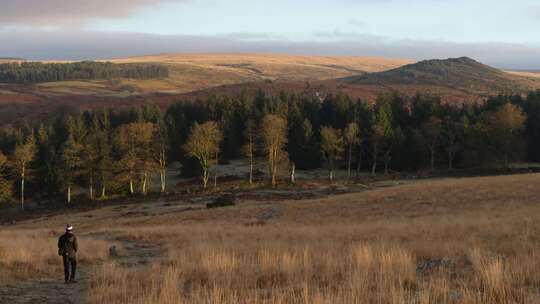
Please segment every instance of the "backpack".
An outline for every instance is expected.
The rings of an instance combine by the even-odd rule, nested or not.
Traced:
[[[63,238],[61,246],[61,250],[64,255],[73,256],[74,256],[74,248],[75,236],[72,234],[65,234]]]

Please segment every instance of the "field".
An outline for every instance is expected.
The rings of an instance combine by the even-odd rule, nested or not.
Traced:
[[[147,56],[106,60],[116,63],[159,63],[168,66],[170,70],[170,75],[169,79],[147,80],[129,80],[125,79],[113,84],[107,81],[70,81],[41,84],[33,88],[35,95],[62,94],[116,96],[118,92],[131,91],[132,94],[149,94],[156,93],[179,94],[227,85],[270,80],[322,80],[338,78],[370,72],[380,72],[412,62],[408,60],[372,57],[333,57],[311,56],[272,55],[258,54],[162,54],[164,55]]]
[[[32,85],[0,84],[0,124],[15,124],[22,118],[32,120],[45,118],[55,111],[75,111],[105,107],[130,107],[149,102],[157,104],[164,110],[175,102],[200,98],[205,99],[211,95],[236,97],[242,92],[255,93],[260,89],[269,94],[278,94],[283,91],[314,94],[323,98],[328,94],[345,93],[354,99],[374,101],[381,92],[394,92],[407,96],[415,96],[418,92],[440,96],[444,102],[458,104],[483,102],[487,97],[503,93],[523,93],[540,87],[540,78],[533,72],[522,72],[500,71],[468,59],[457,65],[453,62],[463,59],[439,60],[439,64],[414,63],[410,60],[373,57],[342,57],[296,56],[273,54],[172,54],[112,59],[115,63],[160,63],[169,66],[170,77],[163,79],[142,80],[122,79],[87,81],[64,81]]]
[[[114,63],[159,63],[167,65],[170,70],[170,77],[166,79],[143,80],[121,79],[94,81],[68,81],[45,83],[34,85],[16,85],[0,84],[0,124],[12,124],[23,118],[30,120],[46,118],[53,111],[67,109],[74,111],[97,108],[105,106],[114,107],[127,107],[136,106],[148,102],[158,103],[164,110],[174,102],[200,96],[205,98],[210,94],[230,91],[235,95],[246,86],[249,91],[255,91],[259,88],[268,87],[276,91],[287,90],[302,91],[306,86],[306,82],[323,81],[370,72],[383,71],[412,62],[405,59],[397,59],[370,57],[331,57],[252,54],[165,54],[161,55],[113,59]]]
[[[98,204],[99,208],[68,209],[64,214],[54,212],[6,223],[0,235],[0,273],[8,269],[9,276],[0,277],[0,299],[9,299],[11,303],[24,303],[23,299],[37,301],[62,292],[62,275],[54,265],[54,239],[66,222],[74,223],[84,252],[93,252],[82,265],[83,276],[75,291],[62,293],[71,303],[487,303],[540,303],[540,228],[536,224],[540,219],[540,174],[508,176],[397,181],[362,184],[302,181],[296,186],[283,186],[279,189],[235,187],[224,185],[222,191],[236,197],[237,206],[207,210],[204,205],[223,192],[174,195]],[[42,252],[44,257],[27,259],[16,253],[26,250],[30,252]],[[101,252],[115,243],[120,255],[111,257]],[[20,265],[25,265],[24,272],[9,270],[16,256]],[[45,234],[50,241],[32,241]],[[16,246],[10,245],[14,235],[18,235]],[[23,293],[22,288],[34,291]]]
[[[529,78],[535,79],[540,78],[540,72],[536,71],[507,71],[508,73],[519,76]]]

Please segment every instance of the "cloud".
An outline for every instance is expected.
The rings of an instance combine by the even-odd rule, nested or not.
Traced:
[[[366,34],[358,32],[350,31],[344,31],[338,28],[337,28],[332,31],[324,31],[312,33],[315,38],[319,38],[325,40],[331,40],[335,41],[337,40],[341,41],[342,40],[363,41],[378,42],[382,42],[385,38],[381,36]]]
[[[361,28],[365,26],[365,23],[363,21],[356,19],[351,19],[347,21],[347,25],[355,27]]]
[[[273,34],[269,33],[251,32],[235,32],[233,33],[229,33],[221,35],[221,37],[233,39],[246,40],[273,40],[284,39],[282,35]]]
[[[532,10],[532,15],[534,19],[540,20],[540,7],[536,7],[536,8]]]
[[[76,60],[89,59],[102,59],[164,53],[183,52],[187,53],[214,52],[246,52],[283,53],[305,55],[318,55],[377,56],[407,58],[416,60],[468,56],[497,67],[519,69],[540,69],[540,45],[532,45],[501,43],[459,43],[424,40],[399,40],[389,39],[381,36],[355,35],[341,39],[317,41],[294,41],[283,39],[262,39],[266,37],[274,37],[270,34],[237,34],[210,36],[140,34],[136,33],[88,32],[75,30],[71,31],[0,31],[0,57],[21,57],[38,60],[49,59],[55,60],[66,59]]]
[[[148,6],[157,6],[169,2],[176,2],[184,0],[0,0],[0,25],[33,26],[45,26],[49,27],[64,26],[70,24],[81,24],[91,19],[100,18],[109,18],[130,16],[137,8]]]

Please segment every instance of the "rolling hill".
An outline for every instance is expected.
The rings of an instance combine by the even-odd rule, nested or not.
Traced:
[[[540,78],[540,71],[536,70],[532,70],[520,71],[508,70],[510,71],[505,71],[510,74],[519,76],[529,78],[535,79]]]
[[[165,54],[161,55],[136,57],[111,60],[115,63],[158,63],[167,65],[170,70],[170,77],[165,81],[146,81],[128,82],[142,92],[185,93],[227,85],[233,85],[251,82],[274,81],[284,80],[289,81],[324,80],[382,71],[398,67],[412,62],[410,60],[373,57],[340,57],[302,56],[259,54]]]
[[[121,107],[139,105],[150,101],[158,104],[164,109],[174,102],[205,97],[209,95],[227,95],[234,96],[242,92],[254,92],[261,89],[271,94],[286,90],[298,92],[311,92],[321,96],[339,91],[356,98],[372,101],[382,92],[396,92],[410,96],[419,92],[440,95],[443,100],[451,103],[480,102],[489,96],[504,93],[519,93],[540,88],[540,79],[535,73],[507,72],[493,68],[466,57],[441,60],[428,60],[415,63],[409,60],[371,57],[335,57],[252,54],[165,54],[152,56],[112,59],[113,63],[158,63],[169,67],[169,77],[161,79],[124,79],[81,81],[60,81],[29,85],[15,84],[0,84],[0,122],[9,124],[22,118],[30,119],[47,116],[51,111],[68,108],[77,110],[108,106]]]
[[[0,64],[3,63],[21,62],[27,61],[26,60],[26,59],[14,57],[0,57]]]
[[[34,86],[19,86],[11,87],[16,92],[23,91],[34,95],[49,96],[72,94],[77,95],[88,95],[114,97],[124,97],[128,95],[139,95],[159,93],[172,94],[182,94],[227,85],[233,85],[251,82],[257,82],[283,80],[290,81],[325,80],[387,70],[411,63],[411,60],[370,57],[344,57],[298,56],[258,54],[165,54],[162,55],[135,57],[106,60],[115,63],[155,63],[167,66],[169,70],[169,77],[165,79],[136,80],[132,79],[122,79],[114,82],[106,81],[63,81],[38,84]],[[9,87],[3,86],[3,91],[9,91]],[[67,61],[54,61],[61,64]]]
[[[461,57],[442,60],[428,60],[407,65],[386,71],[344,78],[342,82],[353,85],[402,86],[416,87],[414,86],[426,86],[452,89],[472,94],[485,95],[489,95],[503,93],[513,93],[525,91],[532,89],[538,88],[538,81],[505,72],[483,64],[467,57]]]
[[[540,79],[533,73],[506,72],[486,65],[467,57],[440,60],[437,59],[408,64],[384,71],[360,74],[336,79],[311,80],[308,87],[305,82],[284,80],[271,82],[247,83],[218,87],[187,94],[188,97],[201,97],[212,94],[223,94],[234,95],[241,91],[255,91],[259,89],[272,93],[277,93],[284,89],[296,91],[304,91],[308,90],[321,96],[338,91],[345,93],[353,98],[358,98],[369,101],[374,101],[381,92],[395,92],[410,96],[419,93],[438,95],[447,103],[481,102],[490,96],[500,94],[521,93],[540,88]]]

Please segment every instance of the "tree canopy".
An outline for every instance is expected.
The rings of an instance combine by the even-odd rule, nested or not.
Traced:
[[[141,64],[137,63],[129,64],[116,64],[109,62],[105,62],[83,61],[84,62],[62,63],[49,63],[33,62],[11,63],[4,63],[0,64],[0,83],[33,83],[76,80],[106,80],[118,78],[147,79],[166,78],[170,75],[167,66],[156,64]]]
[[[349,169],[355,165],[358,169],[376,173],[397,171],[446,170],[486,167],[508,168],[512,162],[540,162],[540,91],[526,95],[493,96],[481,104],[448,105],[435,96],[417,94],[411,97],[392,94],[381,95],[374,104],[352,99],[342,94],[328,95],[325,99],[306,93],[283,92],[278,95],[268,95],[261,91],[253,95],[242,93],[237,96],[216,96],[189,101],[180,101],[163,112],[151,103],[130,109],[98,109],[54,115],[35,121],[22,121],[15,125],[0,127],[0,151],[7,156],[7,161],[0,157],[0,201],[20,199],[22,205],[25,196],[42,199],[64,197],[71,187],[81,186],[89,199],[106,198],[109,194],[144,193],[149,192],[153,174],[160,174],[163,193],[167,164],[181,162],[181,175],[198,176],[201,172],[207,184],[210,169],[218,157],[224,160],[245,157],[250,166],[250,179],[253,183],[255,163],[264,161],[268,169],[267,179],[276,186],[284,168],[314,169],[328,165],[333,169]]]

